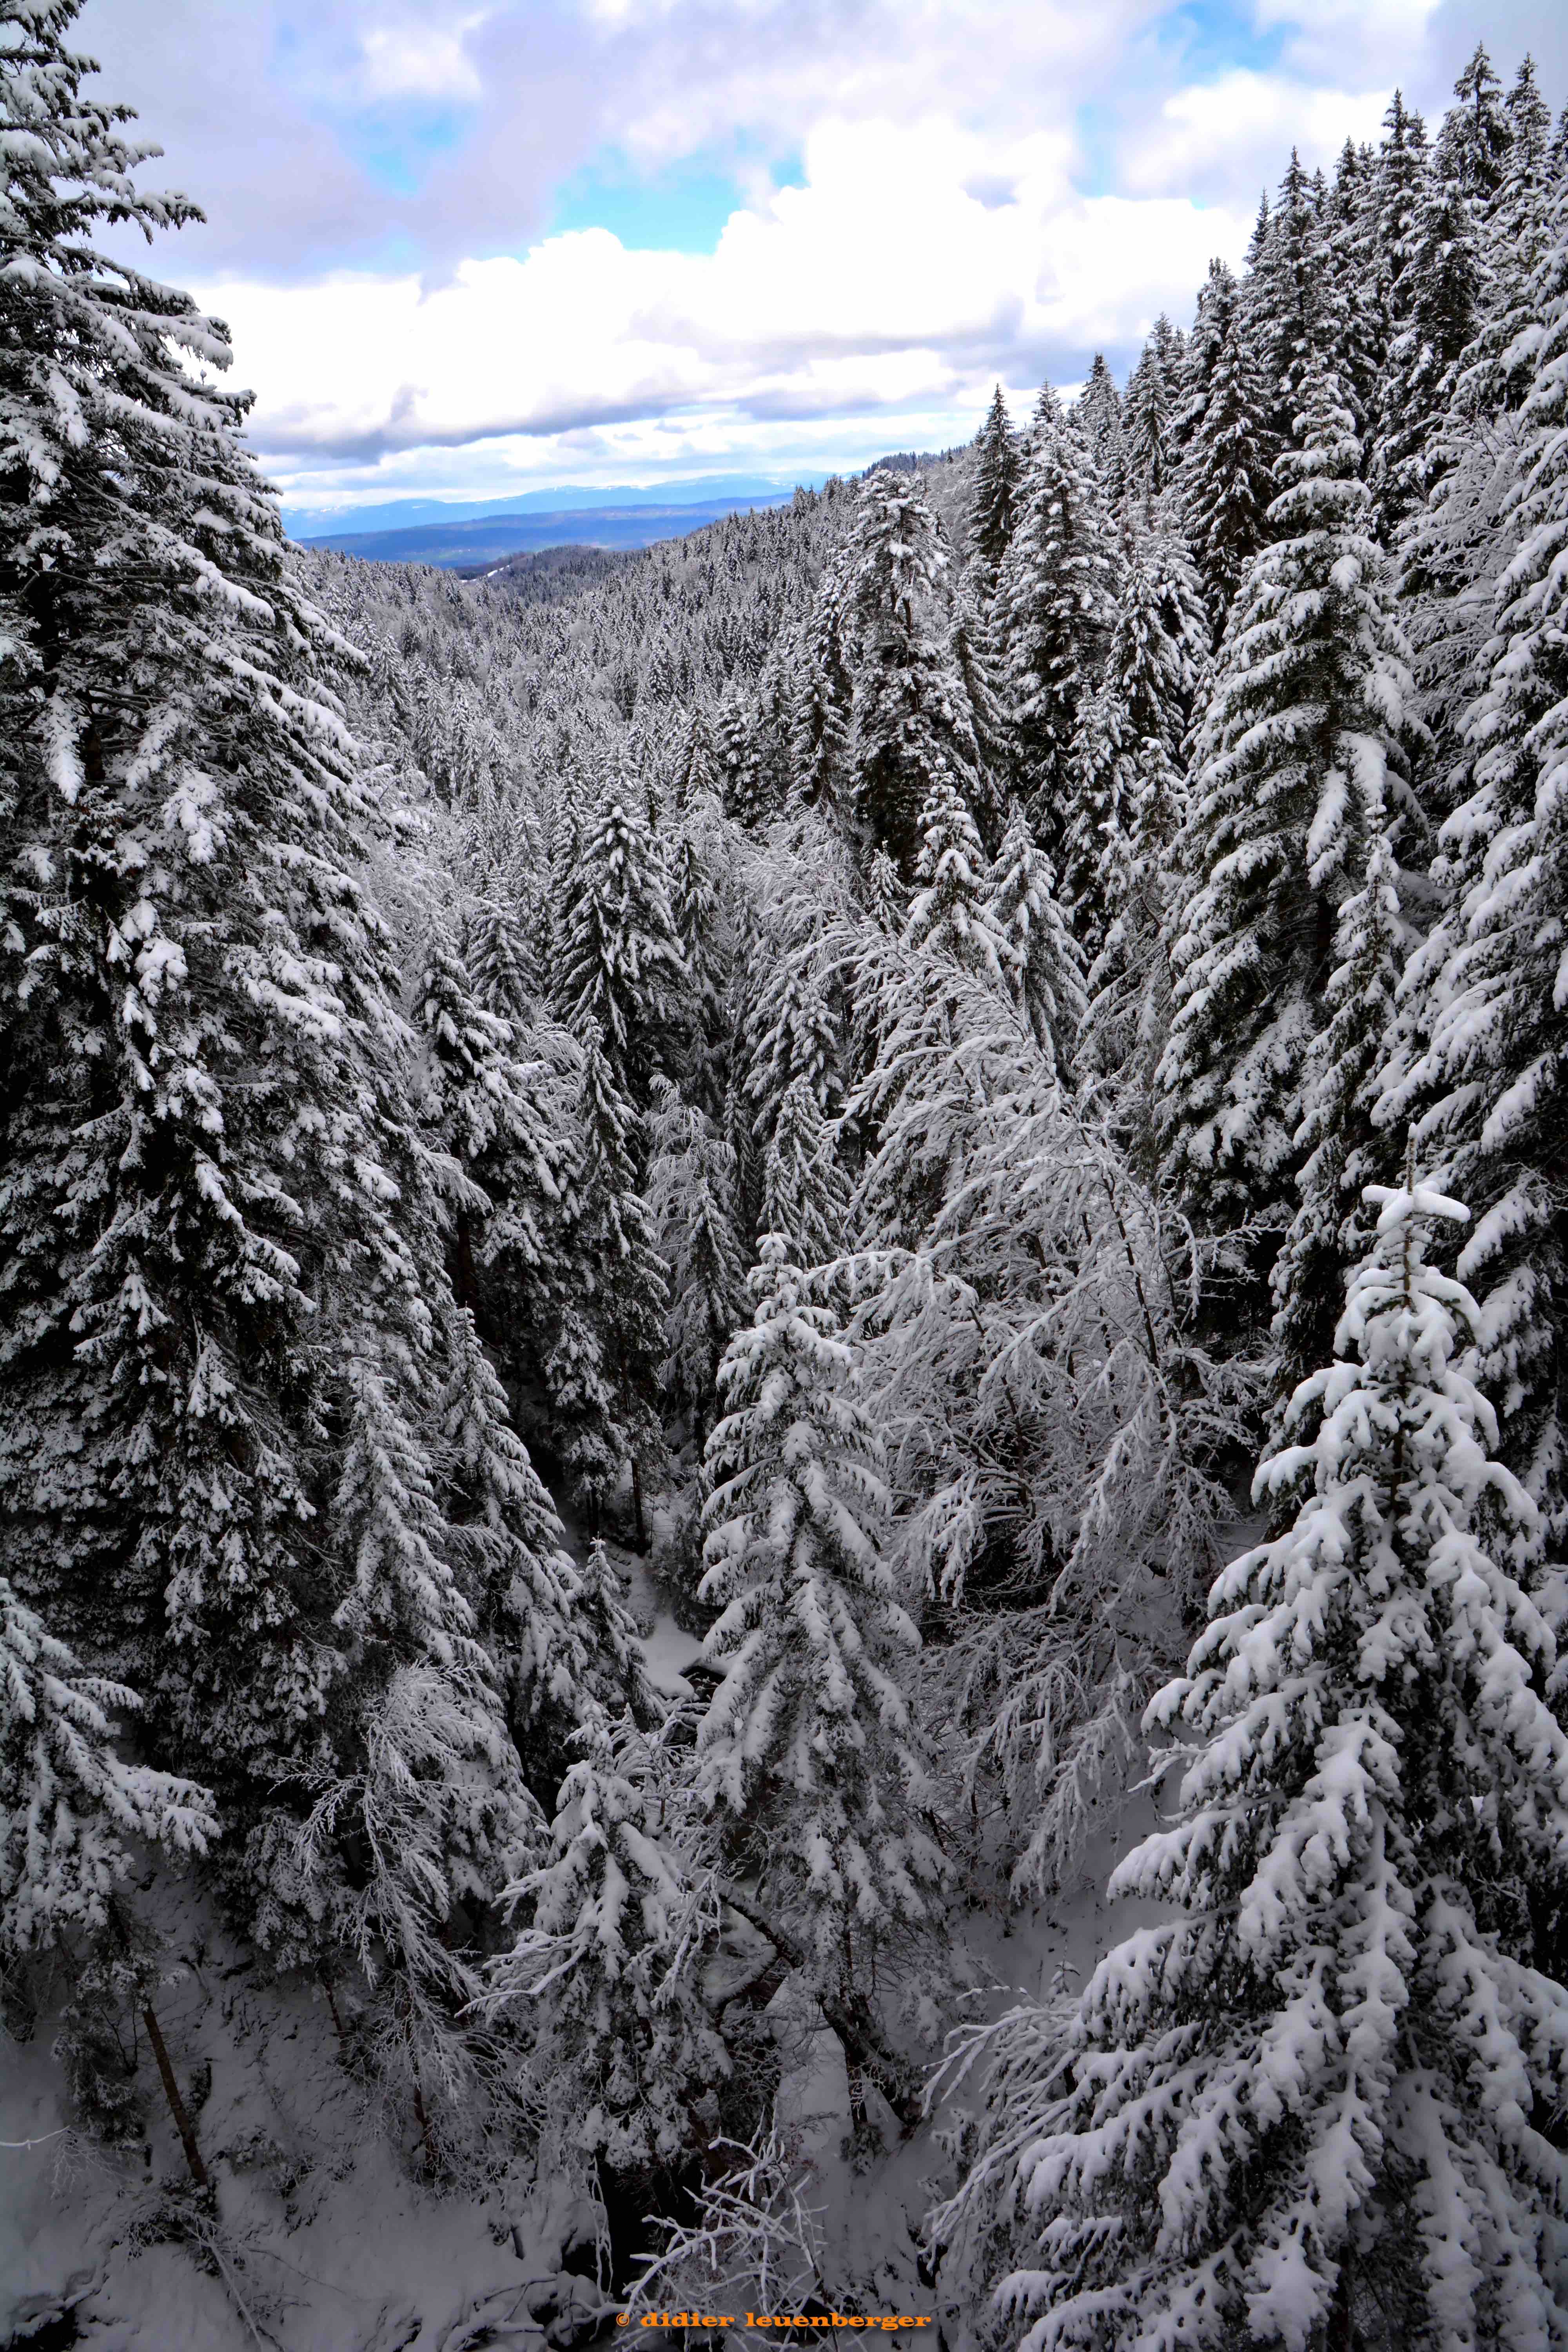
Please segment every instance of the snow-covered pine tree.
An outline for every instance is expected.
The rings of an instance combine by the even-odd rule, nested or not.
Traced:
[[[947,641],[948,561],[937,520],[914,479],[878,469],[865,480],[847,554],[845,604],[854,689],[851,780],[853,805],[868,853],[882,846],[909,875],[919,854],[919,817],[936,777],[944,773],[955,781],[968,803],[981,797],[973,714]]]
[[[690,1013],[689,977],[672,914],[662,856],[641,813],[639,796],[624,778],[610,787],[598,814],[586,832],[573,876],[555,986],[561,1011],[584,1040],[596,1031],[618,1090],[635,1105],[644,1105],[653,1075],[677,1071],[686,1048]]]
[[[82,94],[87,67],[65,47],[74,5],[13,7],[0,52],[0,109],[7,147],[0,397],[13,648],[0,684],[6,772],[0,923],[0,1272],[7,1304],[0,1361],[0,1517],[9,1570],[64,1637],[142,1691],[152,1754],[201,1768],[237,1837],[321,1736],[328,1692],[343,1670],[333,1619],[353,1570],[321,1533],[341,1360],[333,1285],[363,1291],[366,1318],[419,1314],[420,1262],[441,1252],[413,1109],[392,950],[354,871],[384,829],[356,781],[357,757],[331,678],[347,647],[306,598],[273,503],[241,441],[247,402],[215,381],[231,357],[226,332],[183,296],[90,247],[99,221],[157,230],[194,217],[185,201],[138,195],[121,110]]]
[[[512,1426],[504,1390],[479,1341],[470,1314],[459,1308],[447,1324],[448,1372],[438,1403],[446,1547],[505,1692],[510,1720],[531,1789],[548,1807],[569,1759],[566,1742],[586,1714],[583,1630],[574,1621],[576,1578],[554,1507]]]
[[[1555,247],[1537,276],[1534,383],[1521,413],[1519,473],[1502,505],[1518,546],[1498,580],[1484,688],[1464,720],[1473,788],[1440,833],[1437,877],[1450,902],[1411,961],[1380,1117],[1397,1128],[1414,1118],[1418,1149],[1434,1158],[1436,1181],[1468,1190],[1478,1221],[1459,1262],[1463,1278],[1481,1287],[1486,1312],[1488,1387],[1503,1409],[1508,1458],[1560,1528],[1566,1510],[1564,1361],[1559,1338],[1568,1291],[1568,1235],[1558,1182],[1568,1069],[1563,1011],[1562,911],[1568,887],[1568,797],[1563,786],[1568,743],[1568,664],[1564,664],[1564,551],[1568,535],[1568,211],[1560,197]]]
[[[1386,1162],[1390,1139],[1374,1129],[1373,1118],[1411,930],[1401,912],[1398,877],[1384,822],[1373,820],[1360,866],[1359,887],[1340,907],[1334,944],[1335,966],[1324,995],[1325,1023],[1309,1047],[1303,1072],[1303,1117],[1294,1144],[1301,1159],[1299,1206],[1271,1277],[1278,1307],[1274,1327],[1281,1405],[1330,1355],[1345,1282],[1372,1241],[1363,1192]]]
[[[55,1945],[63,1934],[94,1935],[107,1925],[114,1888],[133,1868],[132,1843],[163,1848],[176,1856],[202,1856],[220,1832],[207,1790],[174,1776],[122,1761],[114,1748],[112,1716],[138,1708],[135,1693],[88,1672],[0,1577],[0,1962],[7,1965]]]
[[[744,1260],[736,1225],[736,1154],[700,1109],[683,1101],[671,1081],[656,1082],[647,1198],[659,1255],[668,1269],[668,1299],[661,1382],[668,1411],[687,1423],[700,1449],[715,1415],[718,1370],[731,1336],[745,1318]]]
[[[1000,383],[976,440],[977,454],[967,544],[968,554],[979,566],[989,588],[993,589],[1014,530],[1022,459]]]
[[[1022,805],[1015,801],[998,855],[986,882],[990,919],[1012,951],[1009,979],[1040,1053],[1052,1075],[1070,1066],[1073,1050],[1086,1011],[1082,955],[1059,902],[1052,864],[1035,839]]]
[[[1115,1871],[1111,1890],[1179,1903],[1181,1917],[1139,1930],[1098,1967],[1031,2100],[996,2119],[1010,2151],[980,2161],[971,2196],[998,2161],[1023,2243],[997,2297],[1033,2347],[1354,2344],[1367,2352],[1552,2344],[1568,2327],[1555,2215],[1564,2163],[1546,2124],[1568,2094],[1568,1993],[1535,1968],[1523,1884],[1568,1864],[1568,1741],[1539,1694],[1553,1638],[1509,1565],[1513,1542],[1534,1535],[1533,1506],[1496,1460],[1497,1419],[1475,1383],[1479,1309],[1460,1286],[1425,1265],[1424,1227],[1464,1211],[1421,1186],[1375,1190],[1377,1241],[1351,1283],[1334,1362],[1300,1390],[1291,1416],[1319,1423],[1311,1443],[1286,1446],[1259,1469],[1258,1497],[1304,1493],[1292,1525],[1222,1575],[1185,1675],[1159,1695],[1150,1723],[1185,1737],[1178,1823],[1148,1837]],[[949,2236],[964,2219],[963,2198],[938,2225]]]
[[[1266,380],[1254,354],[1240,289],[1228,273],[1208,284],[1205,325],[1212,345],[1201,414],[1194,419],[1183,466],[1179,492],[1184,529],[1200,572],[1216,646],[1245,571],[1267,536],[1265,515],[1275,490],[1270,463],[1275,446],[1268,423],[1269,399]]]
[[[1446,151],[1440,142],[1437,157],[1426,175],[1403,241],[1403,263],[1390,293],[1396,322],[1379,393],[1379,423],[1369,465],[1385,534],[1391,537],[1404,518],[1423,501],[1431,488],[1434,433],[1450,404],[1458,365],[1472,342],[1487,294],[1480,240],[1468,202],[1458,182],[1444,168]]]
[[[1170,321],[1163,317],[1148,339],[1129,378],[1121,415],[1125,495],[1146,509],[1163,494],[1170,481],[1174,464],[1176,389],[1167,375],[1166,354],[1169,348]]]
[[[1188,892],[1175,924],[1173,1024],[1158,1077],[1168,1169],[1188,1201],[1215,1226],[1257,1215],[1284,1229],[1296,1168],[1304,1058],[1321,1021],[1339,905],[1353,886],[1368,822],[1405,813],[1408,673],[1381,554],[1368,533],[1369,493],[1359,478],[1360,446],[1331,372],[1319,362],[1309,383],[1300,447],[1278,461],[1288,485],[1268,510],[1274,542],[1254,560],[1231,614],[1201,736],[1184,859]]]
[[[517,909],[498,898],[481,898],[469,908],[466,921],[463,959],[478,1002],[484,1010],[514,1025],[525,1024],[536,1010],[542,992],[531,941]]]
[[[900,1671],[919,1645],[882,1556],[888,1509],[879,1441],[854,1394],[854,1362],[828,1307],[814,1303],[782,1237],[766,1236],[750,1281],[755,1320],[733,1339],[720,1378],[728,1412],[709,1440],[703,1598],[722,1612],[705,1645],[724,1675],[698,1731],[698,1781],[761,1891],[809,1952],[813,1974],[829,1991],[866,1990],[874,1952],[900,1928],[931,1921],[945,1867],[926,1820],[931,1788]]]
[[[785,1239],[793,1259],[804,1267],[816,1267],[837,1258],[847,1245],[851,1191],[839,1160],[834,1137],[809,1081],[803,1075],[793,1081],[782,1098],[763,1162],[763,1229]],[[745,1319],[742,1314],[731,1325],[731,1335]]]
[[[902,934],[905,946],[946,956],[1005,992],[1016,982],[1014,950],[994,918],[989,902],[987,864],[976,826],[963,800],[945,776],[938,776],[921,813],[921,848],[916,868],[917,888],[910,900]]]
[[[1114,569],[1108,540],[1108,520],[1093,461],[1079,436],[1067,424],[1047,385],[1020,494],[1018,520],[997,588],[997,611],[1005,687],[1013,728],[1015,783],[1047,850],[1057,847],[1068,799],[1068,765],[1081,704],[1089,688],[1110,620]]]
[[[1095,462],[1105,499],[1112,507],[1119,504],[1126,488],[1127,472],[1123,404],[1103,353],[1096,352],[1083,389],[1073,414]]]
[[[667,2179],[721,2134],[720,2093],[732,2071],[730,2053],[702,1993],[701,1970],[718,1939],[721,1920],[710,1871],[669,1832],[669,1759],[627,1718],[598,1734],[590,1753],[572,1765],[561,1787],[547,1860],[510,1890],[531,1915],[510,1952],[492,1964],[486,2007],[493,2016],[526,2001],[534,2017],[531,2066],[536,2100],[548,2119],[545,2159],[587,2158],[613,2175]]]

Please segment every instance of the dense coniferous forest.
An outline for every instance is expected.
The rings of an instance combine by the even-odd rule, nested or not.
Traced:
[[[1122,386],[1106,365],[1014,418],[1000,390],[964,449],[900,458],[638,555],[465,578],[293,549],[247,450],[224,325],[92,244],[102,225],[178,229],[122,115],[89,93],[68,0],[0,1],[0,1972],[23,2256],[0,2305],[6,2343],[394,2347],[588,2343],[618,2312],[918,2315],[955,2352],[1274,2346],[1298,2352],[1532,2352],[1568,2342],[1568,126],[1478,47],[1440,122],[1404,104],[1326,175],[1285,157],[1239,275],[1216,260],[1184,327],[1161,317]]]

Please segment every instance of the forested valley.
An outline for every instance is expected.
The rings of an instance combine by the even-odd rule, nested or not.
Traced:
[[[479,580],[298,550],[248,453],[225,325],[92,245],[102,225],[144,227],[162,274],[191,203],[157,195],[131,125],[86,89],[69,0],[0,0],[0,1951],[4,2344],[468,2352],[743,2314],[920,2323],[950,2352],[1277,2346],[1297,2352],[1548,2352],[1568,2327],[1568,124],[1478,47],[1440,122],[1404,106],[1325,176],[1285,157],[1239,274],[1216,260],[1184,326],[1160,318],[1130,375],[988,410],[970,446],[893,460],[619,562]]]

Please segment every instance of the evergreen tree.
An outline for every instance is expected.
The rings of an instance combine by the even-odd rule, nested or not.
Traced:
[[[1255,1213],[1289,1223],[1282,1205],[1296,1173],[1304,1056],[1321,1024],[1339,905],[1353,887],[1368,824],[1399,814],[1405,776],[1407,672],[1382,560],[1367,532],[1368,492],[1358,478],[1360,448],[1332,375],[1321,366],[1310,388],[1303,449],[1279,461],[1287,486],[1268,511],[1274,542],[1254,560],[1231,615],[1198,745],[1199,761],[1184,858],[1189,883],[1173,951],[1175,1012],[1159,1079],[1169,1168],[1187,1197],[1215,1221]]]
[[[851,1192],[837,1159],[833,1135],[823,1118],[816,1096],[804,1076],[795,1079],[783,1097],[764,1161],[763,1218],[765,1230],[786,1240],[792,1255],[802,1266],[817,1266],[837,1258],[847,1245]]]
[[[1166,357],[1170,347],[1170,321],[1163,317],[1147,341],[1129,379],[1121,420],[1121,436],[1127,494],[1145,506],[1164,493],[1173,474],[1175,454],[1175,389],[1167,373]]]
[[[846,638],[846,556],[842,556],[826,573],[797,648],[791,759],[796,792],[805,806],[839,810],[848,794],[854,683],[850,673]]]
[[[1538,276],[1534,380],[1520,420],[1523,442],[1505,504],[1519,542],[1498,579],[1483,690],[1464,719],[1473,788],[1442,829],[1436,877],[1450,903],[1411,961],[1380,1118],[1401,1123],[1415,1116],[1418,1148],[1436,1156],[1440,1181],[1469,1187],[1479,1220],[1460,1262],[1465,1280],[1485,1285],[1488,1386],[1504,1409],[1509,1459],[1556,1522],[1564,1511],[1563,1355],[1558,1338],[1568,1288],[1568,1240],[1556,1178],[1565,1125],[1561,910],[1568,887],[1568,824],[1562,785],[1568,672],[1563,652],[1564,546],[1568,544],[1568,238],[1560,211],[1557,245]]]
[[[961,573],[953,601],[948,648],[965,696],[973,724],[975,777],[973,814],[985,846],[993,850],[1000,834],[1010,772],[1009,722],[1004,699],[1000,662],[985,572],[972,560]]]
[[[1237,287],[1212,281],[1207,322],[1213,350],[1203,411],[1194,423],[1181,480],[1182,521],[1201,575],[1216,646],[1246,568],[1266,540],[1265,513],[1274,492],[1267,388],[1253,354]]]
[[[1486,290],[1479,243],[1468,202],[1458,184],[1444,172],[1442,150],[1427,176],[1404,240],[1403,264],[1391,292],[1398,325],[1392,341],[1381,393],[1381,422],[1372,466],[1385,530],[1391,532],[1431,488],[1433,432],[1448,406],[1459,362],[1473,341]]]
[[[1479,44],[1453,87],[1459,103],[1446,115],[1434,158],[1439,175],[1454,184],[1463,196],[1484,206],[1490,204],[1503,184],[1513,134],[1500,84],[1483,43]]]
[[[1073,415],[1096,464],[1104,496],[1112,506],[1120,502],[1127,487],[1128,457],[1123,404],[1104,355],[1097,352]]]
[[[121,110],[83,96],[85,64],[64,47],[74,5],[14,8],[0,63],[11,267],[1,290],[0,432],[9,522],[0,579],[10,646],[0,683],[7,778],[0,823],[0,1279],[7,1302],[0,1359],[0,1537],[15,1578],[70,1641],[142,1690],[153,1753],[201,1765],[237,1841],[268,1810],[301,1754],[314,1748],[344,1661],[333,1622],[354,1570],[322,1536],[343,1349],[339,1284],[363,1320],[413,1327],[425,1316],[421,1266],[441,1251],[430,1172],[417,1133],[390,941],[363,892],[363,853],[382,838],[332,678],[345,646],[308,599],[272,501],[241,440],[247,402],[213,381],[231,359],[226,332],[180,295],[90,247],[99,221],[159,230],[195,217],[185,201],[139,195]]]
[[[854,807],[867,848],[884,846],[906,874],[911,871],[918,853],[920,814],[937,779],[948,777],[971,804],[979,795],[973,714],[947,644],[945,577],[948,562],[936,519],[912,478],[878,470],[865,483],[849,547],[845,601],[852,646],[855,715],[850,774]]]
[[[478,1003],[486,1012],[515,1025],[527,1022],[536,1007],[542,992],[531,944],[515,908],[497,899],[481,898],[468,911],[463,957]]]
[[[675,927],[661,856],[625,783],[610,792],[587,834],[573,877],[556,982],[558,1002],[574,1026],[584,1038],[597,1030],[618,1090],[637,1106],[645,1102],[653,1074],[678,1068],[684,1050],[689,1010],[689,977]]]
[[[986,863],[976,827],[959,794],[944,781],[935,788],[921,813],[921,847],[917,867],[918,887],[910,901],[902,936],[906,945],[946,955],[1004,992],[1014,983],[1013,951],[992,914],[986,893]]]
[[[1265,375],[1266,427],[1279,446],[1300,446],[1298,420],[1303,415],[1308,378],[1321,364],[1338,370],[1345,353],[1348,298],[1333,267],[1329,227],[1310,179],[1294,149],[1247,287],[1247,327]],[[1358,432],[1364,421],[1351,414]]]
[[[1303,1157],[1299,1182],[1301,1201],[1271,1276],[1278,1307],[1274,1328],[1283,1402],[1331,1354],[1338,1305],[1350,1272],[1365,1253],[1372,1237],[1363,1207],[1364,1189],[1387,1156],[1387,1140],[1375,1132],[1373,1118],[1409,934],[1400,908],[1397,874],[1384,825],[1370,832],[1359,888],[1342,902],[1335,934],[1336,966],[1325,991],[1325,1024],[1309,1047],[1303,1076],[1303,1118],[1294,1146]]]
[[[1562,1870],[1568,1847],[1568,1742],[1538,1694],[1552,1638],[1507,1563],[1511,1533],[1531,1534],[1531,1505],[1495,1460],[1497,1420],[1474,1383],[1475,1302],[1423,1263],[1424,1225],[1464,1212],[1420,1187],[1375,1191],[1377,1242],[1351,1285],[1334,1364],[1299,1391],[1291,1415],[1318,1419],[1317,1434],[1263,1465],[1259,1497],[1305,1492],[1292,1526],[1225,1572],[1185,1675],[1154,1702],[1152,1722],[1188,1729],[1177,1825],[1150,1837],[1116,1870],[1112,1888],[1180,1903],[1184,1916],[1137,1933],[1100,1965],[1069,2026],[1057,2080],[1034,2114],[1009,2116],[1019,2196],[1040,2250],[1003,2291],[1045,2344],[1359,2343],[1370,2351],[1468,2344],[1547,2346],[1568,2325],[1551,2219],[1561,2161],[1542,2129],[1564,2095],[1568,1994],[1533,1966],[1518,1875]]]
[[[1036,842],[1022,807],[1015,803],[998,856],[988,879],[988,904],[992,921],[1010,950],[1009,978],[1035,1039],[1052,1073],[1068,1066],[1085,1012],[1082,955],[1058,903],[1052,864]]]
[[[658,1251],[669,1276],[662,1387],[668,1409],[687,1421],[700,1447],[712,1422],[719,1367],[731,1337],[744,1318],[744,1263],[736,1227],[736,1156],[701,1110],[687,1105],[668,1080],[657,1087],[647,1200]]]
[[[132,1840],[166,1848],[176,1855],[203,1855],[220,1832],[208,1792],[188,1782],[121,1759],[112,1745],[111,1711],[130,1712],[140,1705],[132,1691],[84,1672],[70,1649],[52,1636],[5,1580],[0,1577],[0,1961],[9,1962],[55,1944],[67,1930],[92,1935],[108,1926],[114,1888],[132,1869]]]
[[[967,543],[970,558],[979,565],[987,583],[994,584],[1014,532],[1022,460],[999,383],[975,445],[978,452]]]
[[[449,1330],[450,1367],[438,1405],[447,1546],[463,1593],[503,1683],[510,1720],[531,1788],[543,1802],[552,1798],[566,1762],[564,1740],[585,1717],[584,1684],[588,1666],[573,1614],[577,1582],[554,1507],[512,1426],[505,1392],[479,1340],[471,1315],[459,1309]]]
[[[627,1720],[571,1767],[561,1787],[548,1859],[513,1889],[532,1913],[511,1950],[492,1969],[491,2013],[528,1999],[536,2019],[531,2070],[553,2133],[615,2176],[668,2175],[720,2131],[719,2095],[732,2063],[701,1990],[700,1969],[717,1938],[712,1904],[703,1913],[704,1876],[667,1832],[668,1797],[648,1741]]]
[[[1014,731],[1016,776],[1037,835],[1047,850],[1058,842],[1068,798],[1068,768],[1074,734],[1110,616],[1113,567],[1107,543],[1107,520],[1092,461],[1079,436],[1061,418],[1053,398],[1037,426],[1020,499],[1019,520],[998,586],[997,604],[1004,672]]]
[[[879,1442],[853,1395],[853,1362],[828,1308],[812,1303],[782,1237],[767,1236],[750,1282],[756,1319],[731,1342],[721,1378],[729,1412],[709,1440],[703,1598],[722,1612],[705,1645],[724,1675],[698,1731],[699,1787],[758,1871],[763,1897],[801,1925],[815,1974],[832,1990],[848,1988],[897,1925],[929,1920],[944,1865],[923,1819],[931,1797],[921,1745],[898,1671],[919,1640],[896,1598],[882,1551],[887,1509]]]
[[[641,1479],[643,1460],[657,1453],[659,1440],[654,1404],[664,1352],[664,1320],[668,1297],[668,1269],[658,1254],[647,1200],[638,1186],[637,1167],[642,1151],[638,1117],[618,1087],[607,1055],[595,1045],[589,1047],[584,1072],[584,1122],[585,1143],[579,1246],[600,1364],[614,1398],[616,1430],[630,1467],[637,1541],[646,1541]]]

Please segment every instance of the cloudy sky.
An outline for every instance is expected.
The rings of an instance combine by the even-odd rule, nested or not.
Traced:
[[[942,446],[973,432],[995,379],[1024,406],[1042,376],[1073,383],[1099,347],[1121,369],[1162,307],[1184,320],[1210,255],[1240,257],[1263,184],[1275,184],[1290,145],[1327,163],[1348,135],[1374,135],[1393,85],[1436,112],[1481,28],[1506,79],[1529,48],[1554,106],[1568,87],[1568,11],[1541,0],[87,0],[76,37],[166,152],[142,177],[194,194],[208,219],[162,247],[153,266],[231,322],[239,378],[258,394],[252,436],[296,512],[414,496],[477,499],[568,483],[644,483],[712,474],[817,475],[898,446]]]

